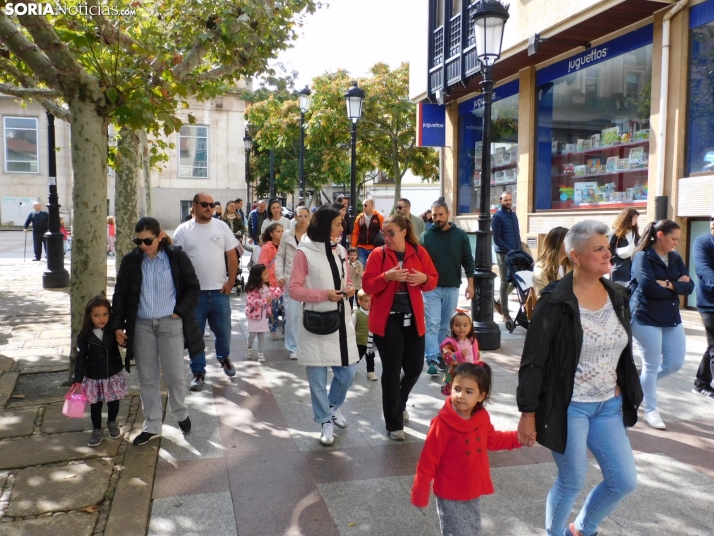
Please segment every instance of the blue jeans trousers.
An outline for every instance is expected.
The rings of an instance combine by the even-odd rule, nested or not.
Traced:
[[[271,333],[275,333],[280,328],[284,327],[285,319],[285,311],[283,305],[283,296],[279,297],[281,298],[271,300],[272,317],[269,317],[269,329]]]
[[[297,353],[297,335],[298,323],[302,321],[302,303],[292,299],[289,295],[288,285],[286,285],[283,297],[284,302],[285,322],[285,348],[292,353]]]
[[[367,249],[360,247],[358,247],[358,259],[360,263],[361,263],[363,267],[366,267],[367,260],[369,256],[373,250],[371,249]]]
[[[309,385],[315,423],[324,423],[331,422],[331,407],[339,408],[344,403],[347,393],[353,382],[358,363],[347,366],[332,366],[333,377],[328,394],[327,385],[328,366],[305,366]]]
[[[425,347],[425,356],[428,364],[437,363],[441,356],[441,352],[439,346],[444,340],[450,332],[450,322],[458,303],[459,291],[459,287],[436,287],[434,290],[423,293],[426,326]]]
[[[665,328],[640,324],[633,316],[632,323],[633,336],[643,358],[643,364],[640,379],[644,395],[643,405],[646,412],[657,409],[656,385],[659,380],[681,369],[684,363],[686,352],[686,338],[683,324]]]
[[[623,423],[622,410],[622,396],[603,402],[586,403],[570,402],[567,414],[567,442],[564,454],[553,452],[553,457],[558,469],[556,480],[547,497],[546,510],[546,531],[549,536],[562,536],[574,502],[585,484],[588,466],[587,451],[591,451],[599,464],[604,480],[590,491],[582,508],[575,521],[575,528],[585,536],[593,535],[604,518],[611,513],[620,502],[637,487],[637,476],[633,452]]]
[[[205,333],[206,320],[215,337],[215,346],[216,356],[219,361],[230,355],[231,326],[231,312],[229,295],[221,293],[219,289],[206,291],[201,290],[199,300],[194,312],[201,334]],[[205,352],[201,352],[191,361],[190,367],[192,374],[197,372],[205,374],[206,369],[206,361]]]

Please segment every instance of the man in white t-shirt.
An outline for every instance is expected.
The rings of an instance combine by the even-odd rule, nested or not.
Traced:
[[[212,217],[215,206],[213,199],[209,194],[203,192],[195,195],[192,204],[194,218],[180,225],[175,231],[173,238],[174,245],[181,246],[191,260],[199,280],[201,289],[199,301],[194,312],[202,333],[204,333],[207,319],[211,330],[215,336],[215,349],[217,358],[227,376],[232,377],[236,371],[229,358],[231,334],[231,312],[229,296],[236,279],[238,263],[236,249],[237,241],[230,228],[222,221]],[[200,391],[204,385],[206,365],[205,351],[194,358],[190,365],[193,376],[189,389],[193,391]]]

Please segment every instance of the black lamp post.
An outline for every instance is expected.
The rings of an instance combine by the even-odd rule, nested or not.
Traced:
[[[351,164],[350,215],[352,218],[356,217],[356,152],[357,130],[357,123],[361,117],[363,104],[365,98],[365,94],[363,90],[359,88],[357,82],[353,81],[352,85],[344,95],[346,100],[348,118],[352,121],[351,136]]]
[[[252,200],[250,194],[250,167],[249,162],[250,154],[252,147],[252,139],[246,127],[244,139],[245,157],[245,166],[246,194],[247,199],[248,211],[252,205]]]
[[[480,187],[479,229],[476,233],[476,251],[474,280],[475,291],[472,300],[472,314],[476,336],[481,349],[491,350],[500,348],[500,331],[493,319],[494,285],[495,274],[492,270],[492,239],[490,206],[491,158],[491,109],[493,89],[492,71],[493,65],[500,56],[505,23],[509,17],[508,8],[496,0],[480,0],[476,5],[474,20],[474,31],[477,55],[483,71],[482,87],[484,106],[482,149],[482,163]]]
[[[304,122],[305,114],[308,110],[310,105],[310,98],[311,92],[307,84],[299,93],[300,123],[300,153],[299,172],[300,190],[299,194],[301,200],[304,200],[305,195],[304,184],[305,177],[304,176],[304,150],[305,146],[304,139]]]
[[[49,171],[49,194],[47,207],[49,215],[49,230],[44,236],[46,244],[47,268],[43,275],[43,288],[64,288],[69,286],[69,274],[64,267],[64,253],[63,236],[60,231],[58,194],[57,192],[55,139],[54,116],[47,111]]]

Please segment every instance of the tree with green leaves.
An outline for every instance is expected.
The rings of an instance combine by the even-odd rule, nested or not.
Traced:
[[[104,294],[106,287],[106,209],[108,124],[112,122],[130,132],[145,131],[155,138],[175,132],[181,125],[175,114],[179,106],[184,107],[189,94],[205,100],[225,90],[225,85],[266,70],[268,62],[295,37],[294,29],[305,13],[314,11],[320,4],[317,0],[214,0],[210,5],[183,0],[143,2],[116,0],[111,6],[119,10],[135,10],[131,17],[113,17],[98,0],[88,0],[88,10],[29,15],[8,14],[0,9],[0,92],[26,99],[36,99],[57,116],[70,122],[72,162],[74,172],[73,203],[73,248],[70,289],[73,339],[80,328],[84,306],[92,296]],[[62,5],[76,8],[85,1],[69,0]],[[163,147],[156,145],[151,149],[157,157]]]

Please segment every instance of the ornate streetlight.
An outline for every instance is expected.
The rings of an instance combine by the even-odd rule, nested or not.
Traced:
[[[46,244],[47,269],[43,274],[43,288],[64,288],[69,286],[69,274],[64,267],[64,255],[63,236],[60,231],[59,212],[59,206],[56,176],[56,161],[54,116],[47,111],[48,138],[49,174],[49,195],[48,199],[49,225],[48,231],[44,236]]]
[[[247,211],[249,212],[252,205],[252,200],[250,194],[250,167],[249,162],[250,154],[252,147],[252,139],[250,135],[246,125],[245,135],[243,139],[244,143],[245,153],[245,176],[246,184],[247,192],[246,190],[247,204],[248,206]]]
[[[482,146],[482,164],[480,186],[480,198],[479,229],[476,233],[475,284],[475,292],[472,301],[472,313],[475,331],[480,348],[488,350],[500,348],[500,331],[493,319],[494,283],[495,274],[492,270],[492,239],[490,206],[491,158],[491,109],[493,89],[492,73],[494,63],[500,58],[505,23],[509,17],[508,7],[497,0],[480,0],[476,5],[476,11],[474,17],[474,32],[477,56],[483,71],[482,87],[484,107]]]
[[[305,113],[309,110],[311,99],[310,100],[311,91],[307,85],[299,93],[300,121],[300,158],[299,167],[300,195],[300,199],[304,200],[305,195],[304,184],[304,124]]]
[[[350,215],[352,218],[356,217],[356,152],[357,130],[357,123],[361,118],[363,103],[365,98],[365,94],[363,90],[359,88],[357,82],[353,81],[351,86],[345,94],[347,109],[347,114],[352,123],[351,134],[351,166]]]

